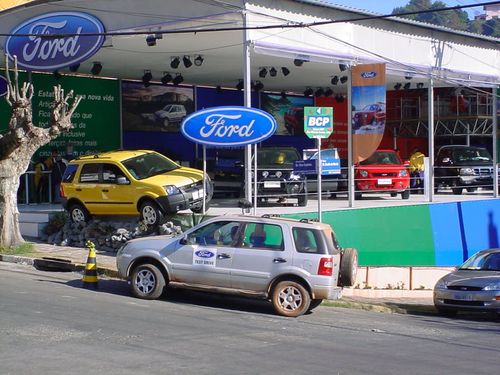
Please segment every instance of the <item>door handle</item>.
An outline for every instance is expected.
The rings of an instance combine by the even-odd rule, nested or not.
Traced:
[[[82,191],[82,189],[80,188],[78,188],[74,190],[78,191]]]
[[[228,259],[232,257],[230,255],[225,253],[222,253],[217,255],[217,259]]]
[[[286,259],[279,257],[278,258],[274,258],[273,261],[273,263],[286,263],[287,261]]]
[[[109,192],[109,190],[107,189],[102,189],[102,192]]]

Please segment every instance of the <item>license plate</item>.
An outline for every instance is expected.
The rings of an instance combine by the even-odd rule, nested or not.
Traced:
[[[281,186],[280,182],[278,181],[264,181],[264,188],[280,188]]]
[[[392,179],[378,179],[378,185],[391,185],[392,183]]]
[[[455,300],[470,301],[474,300],[473,299],[471,295],[463,294],[455,294],[454,297]]]
[[[198,199],[202,197],[202,190],[196,190],[192,192],[192,196],[193,200],[194,200]]]

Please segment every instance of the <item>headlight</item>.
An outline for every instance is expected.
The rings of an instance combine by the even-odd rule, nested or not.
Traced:
[[[368,177],[368,172],[365,170],[361,170],[360,173],[361,177]]]
[[[436,282],[438,283],[436,283],[434,288],[437,289],[447,289],[447,283],[442,279],[441,279]]]
[[[301,179],[301,176],[299,174],[295,174],[292,172],[291,171],[289,178],[292,181],[297,181]]]
[[[402,170],[400,170],[399,175],[399,177],[404,177],[408,175],[408,173],[406,169]]]
[[[266,178],[269,176],[269,171],[263,171],[262,174],[263,177]]]
[[[277,171],[275,174],[277,178],[283,177],[282,176],[282,172],[281,171]]]
[[[174,185],[168,185],[164,187],[165,190],[168,195],[178,194],[181,193],[179,189]]]
[[[490,284],[483,288],[483,290],[488,291],[496,291],[500,290],[500,281],[496,282],[494,282]]]
[[[460,168],[459,174],[462,175],[474,175],[475,173],[473,168],[467,167],[465,168]]]

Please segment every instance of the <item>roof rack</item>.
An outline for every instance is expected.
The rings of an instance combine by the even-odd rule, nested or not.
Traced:
[[[279,217],[281,217],[281,215],[279,214],[264,214],[260,216],[263,218]]]
[[[317,218],[301,218],[299,221],[303,223],[318,222],[319,222],[319,219]]]

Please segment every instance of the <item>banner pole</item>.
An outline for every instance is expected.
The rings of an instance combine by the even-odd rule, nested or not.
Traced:
[[[203,206],[202,210],[204,216],[206,212],[206,167],[206,145],[203,145],[203,194]]]
[[[317,170],[318,176],[317,180],[318,202],[318,218],[319,222],[322,222],[322,169],[321,148],[321,138],[318,137],[317,140],[318,155],[317,164]]]

